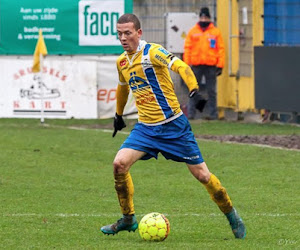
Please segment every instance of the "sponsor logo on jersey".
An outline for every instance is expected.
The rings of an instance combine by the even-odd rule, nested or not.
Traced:
[[[171,53],[165,49],[161,47],[158,49],[158,50],[163,53],[163,54],[168,55]]]
[[[141,89],[147,88],[149,87],[149,83],[147,81],[140,77],[136,76],[136,72],[131,72],[130,74],[131,78],[129,80],[129,85],[132,91],[134,92]]]
[[[151,60],[150,62],[147,58],[145,59],[141,62],[141,63],[144,68],[152,67],[152,65]]]
[[[168,63],[165,59],[160,56],[160,55],[157,54],[156,53],[155,58],[161,62],[166,65],[168,65]]]
[[[136,104],[138,105],[142,105],[155,101],[155,98],[152,92],[148,91],[146,91],[146,93],[141,95],[137,97]]]
[[[124,59],[120,61],[120,66],[122,67],[126,65],[127,60],[125,59]]]

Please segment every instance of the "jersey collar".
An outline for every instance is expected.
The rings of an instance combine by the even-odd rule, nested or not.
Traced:
[[[131,66],[133,62],[134,59],[138,53],[138,52],[142,50],[147,43],[145,40],[141,40],[140,39],[139,44],[136,51],[132,57],[131,58],[130,60],[127,52],[128,51],[125,51],[125,55],[130,65]]]

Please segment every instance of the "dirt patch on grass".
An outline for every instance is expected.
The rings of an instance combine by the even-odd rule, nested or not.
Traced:
[[[255,144],[266,145],[276,147],[280,147],[284,148],[300,150],[300,135],[195,135],[196,138],[208,140],[213,140],[223,142],[233,142],[240,143]]]
[[[300,135],[203,135],[195,134],[195,138],[201,139],[217,141],[224,142],[232,142],[250,144],[266,145],[274,147],[278,147],[290,149],[300,150]],[[72,126],[77,127],[89,129],[109,129],[113,130],[113,126],[110,122],[110,124],[104,124],[82,125]],[[128,125],[132,126],[136,123],[133,121],[128,123]]]

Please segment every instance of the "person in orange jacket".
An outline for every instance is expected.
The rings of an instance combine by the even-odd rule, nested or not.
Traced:
[[[208,7],[201,8],[201,9],[199,16],[199,22],[190,29],[185,40],[183,60],[189,65],[190,65],[196,77],[199,85],[201,82],[203,75],[206,81],[206,87],[208,98],[207,104],[206,104],[209,116],[205,119],[214,120],[218,118],[216,99],[216,77],[222,74],[222,69],[224,66],[225,57],[224,42],[220,31],[212,22]],[[188,119],[194,119],[196,113],[195,100],[191,98],[188,105]]]

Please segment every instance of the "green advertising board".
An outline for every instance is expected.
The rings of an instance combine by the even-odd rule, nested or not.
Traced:
[[[0,0],[0,54],[5,55],[22,55],[33,54],[37,40],[39,29],[42,29],[45,42],[48,50],[48,54],[60,54],[64,55],[83,54],[117,54],[123,51],[117,38],[116,23],[119,17],[125,13],[132,13],[132,0],[53,0],[49,1],[39,0]]]

